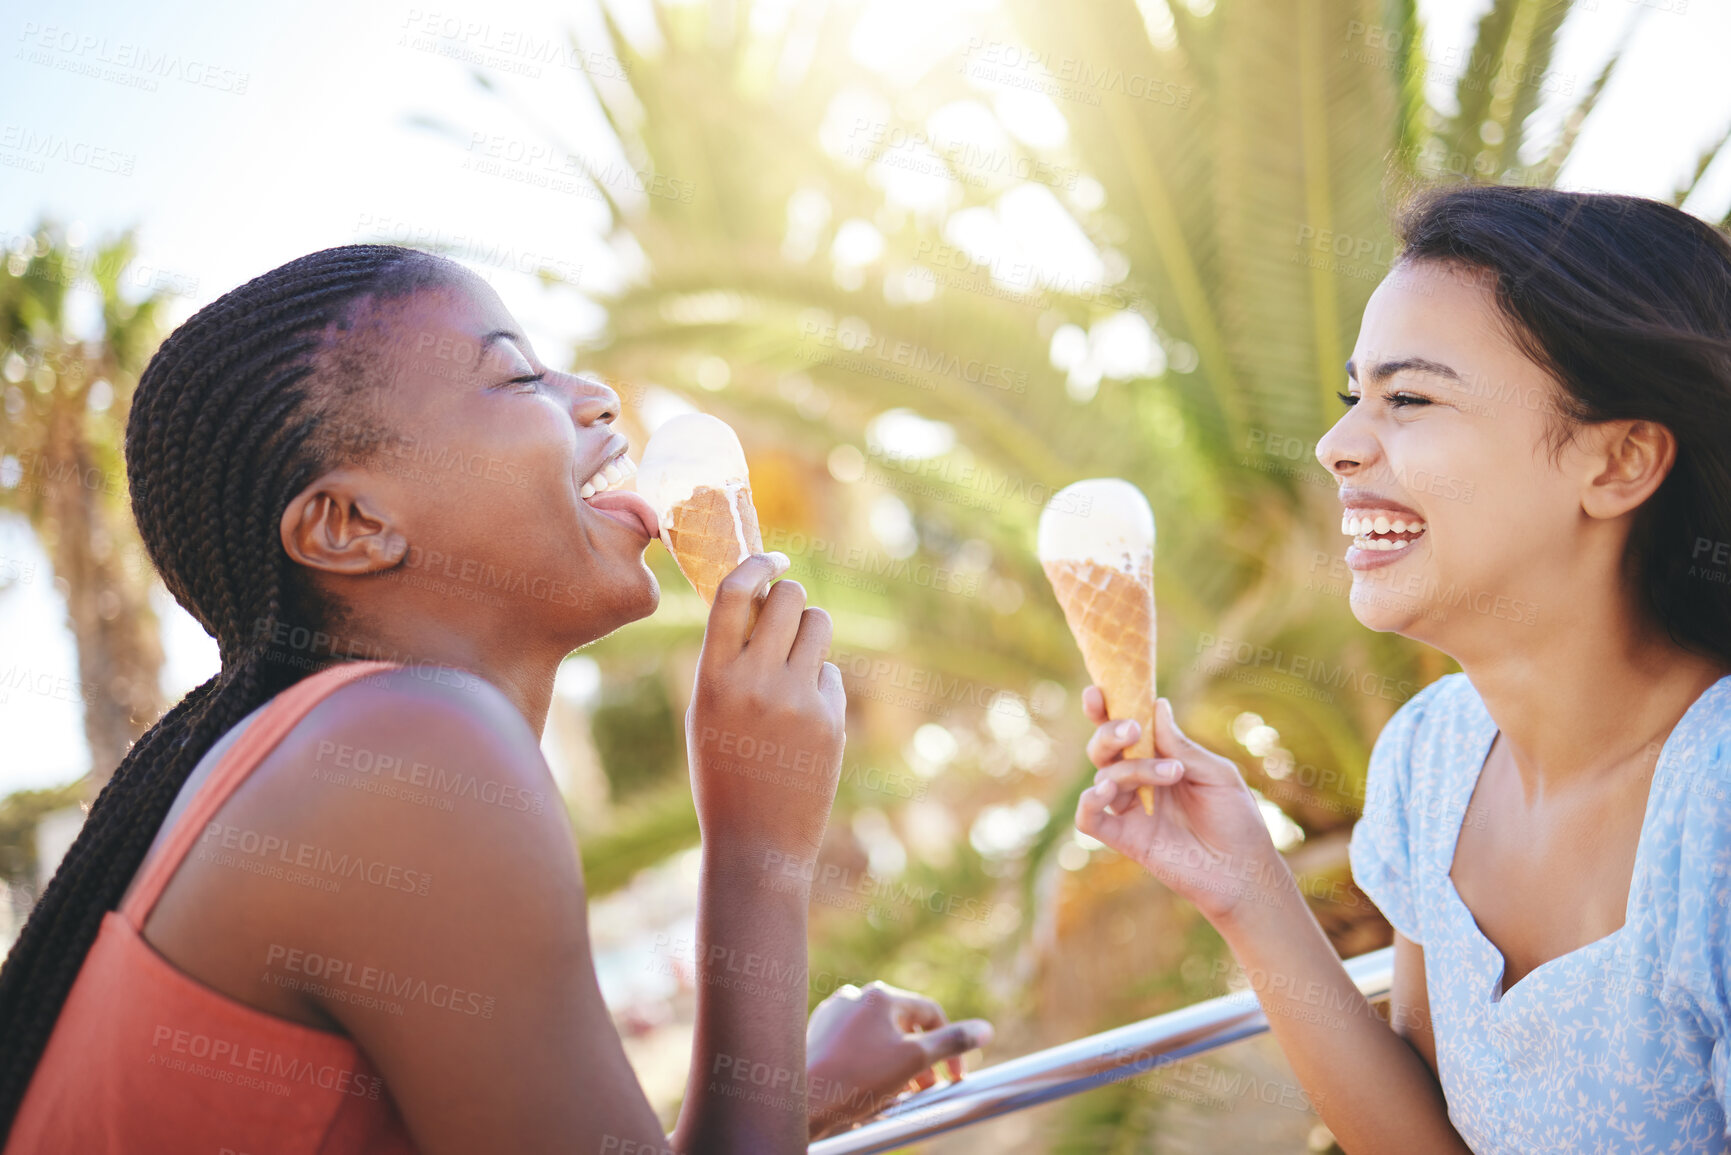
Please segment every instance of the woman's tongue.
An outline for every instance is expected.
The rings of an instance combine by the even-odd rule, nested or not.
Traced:
[[[647,538],[659,537],[659,527],[654,510],[642,496],[628,489],[610,488],[582,500],[606,516],[642,534]]]

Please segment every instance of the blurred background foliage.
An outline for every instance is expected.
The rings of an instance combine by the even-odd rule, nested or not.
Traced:
[[[1120,475],[1142,487],[1156,512],[1159,681],[1189,732],[1240,762],[1333,941],[1346,956],[1386,944],[1389,928],[1351,885],[1345,850],[1372,742],[1399,702],[1454,667],[1436,651],[1358,626],[1348,608],[1333,482],[1314,460],[1366,299],[1395,256],[1388,217],[1410,189],[1445,182],[1552,183],[1612,73],[1561,79],[1549,68],[1567,0],[1493,0],[1467,48],[1429,61],[1413,0],[1004,0],[911,40],[876,5],[654,2],[650,20],[580,48],[619,65],[589,79],[631,179],[598,163],[587,175],[637,273],[606,305],[607,331],[573,361],[620,388],[634,445],[668,412],[695,406],[733,422],[745,443],[767,546],[787,552],[812,601],[829,609],[850,701],[846,764],[816,887],[812,927],[813,1003],[841,983],[881,977],[998,1024],[993,1061],[1225,991],[1231,960],[1207,923],[1128,863],[1076,833],[1069,818],[1090,775],[1078,695],[1087,678],[1032,550],[1039,508],[1056,488],[1085,476]],[[91,244],[48,221],[0,270],[0,507],[26,516],[48,549],[77,643],[95,786],[163,706],[151,580],[116,484],[130,386],[158,340],[161,298],[120,292],[130,238]],[[684,776],[683,721],[703,608],[657,545],[664,607],[567,663],[595,684],[571,697],[570,746],[599,769],[571,803],[592,896],[600,902],[675,875],[699,835]],[[1302,1109],[1186,1093],[1145,1077],[932,1143],[932,1151],[1321,1150],[1332,1142]],[[71,795],[38,791],[0,804],[0,860],[9,883],[30,891],[35,818]],[[68,286],[98,286],[104,339],[72,341],[61,313]],[[1269,1047],[1252,1043],[1214,1061],[1252,1078],[1291,1079]],[[551,140],[581,157],[605,151],[560,137],[558,109],[523,110]],[[650,1039],[666,1018],[631,1012],[621,1026]],[[1431,101],[1438,72],[1452,79],[1452,99]]]
[[[51,560],[55,582],[66,601],[68,624],[75,642],[86,738],[95,768],[84,788],[92,800],[130,744],[165,710],[158,682],[164,657],[148,592],[155,577],[132,525],[124,487],[123,448],[125,418],[136,378],[164,335],[159,318],[167,296],[159,291],[136,298],[121,287],[135,250],[130,234],[89,246],[78,232],[44,221],[20,248],[7,253],[0,274],[0,443],[0,510],[25,517]],[[79,339],[66,313],[70,288],[88,284],[100,313],[95,339]]]

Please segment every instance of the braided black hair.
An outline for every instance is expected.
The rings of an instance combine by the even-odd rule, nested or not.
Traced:
[[[190,772],[221,735],[266,700],[329,661],[306,651],[290,653],[280,622],[334,634],[343,607],[322,604],[280,543],[279,520],[290,499],[324,471],[365,454],[383,439],[376,394],[386,361],[367,322],[378,323],[372,305],[444,283],[459,267],[420,251],[384,245],[353,245],[318,251],[257,277],[199,310],[165,340],[142,373],[127,421],[125,455],[133,514],[152,561],[171,593],[218,642],[222,669],[188,694],[135,743],[95,802],[80,833],[36,906],[0,971],[0,1140],[8,1133],[37,1064],[105,913],[118,905]]]

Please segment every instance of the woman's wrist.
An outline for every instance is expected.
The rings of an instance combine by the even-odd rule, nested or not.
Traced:
[[[702,853],[700,886],[719,885],[732,894],[748,895],[754,900],[773,901],[776,896],[790,896],[803,904],[809,900],[814,875],[815,855],[808,856],[762,846],[714,846],[706,843]]]
[[[1239,958],[1260,953],[1263,943],[1277,943],[1289,933],[1295,918],[1309,919],[1310,915],[1296,881],[1284,859],[1270,844],[1266,858],[1259,861],[1243,894],[1231,908],[1210,921]]]

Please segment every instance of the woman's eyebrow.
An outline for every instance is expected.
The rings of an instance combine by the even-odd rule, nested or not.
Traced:
[[[496,329],[485,334],[481,339],[475,363],[477,369],[482,369],[487,363],[487,353],[497,341],[511,341],[518,347],[516,351],[519,355],[533,364],[534,355],[528,348],[528,343],[523,336],[509,329]]]
[[[503,339],[508,339],[520,345],[525,341],[517,332],[506,329],[496,329],[484,335],[480,343],[480,352],[483,356],[494,342]]]
[[[1458,382],[1461,378],[1457,371],[1445,364],[1421,357],[1407,357],[1369,365],[1368,377],[1372,383],[1380,384],[1401,371],[1417,371],[1445,377]],[[1345,366],[1348,377],[1354,381],[1358,380],[1354,361],[1349,359]]]

